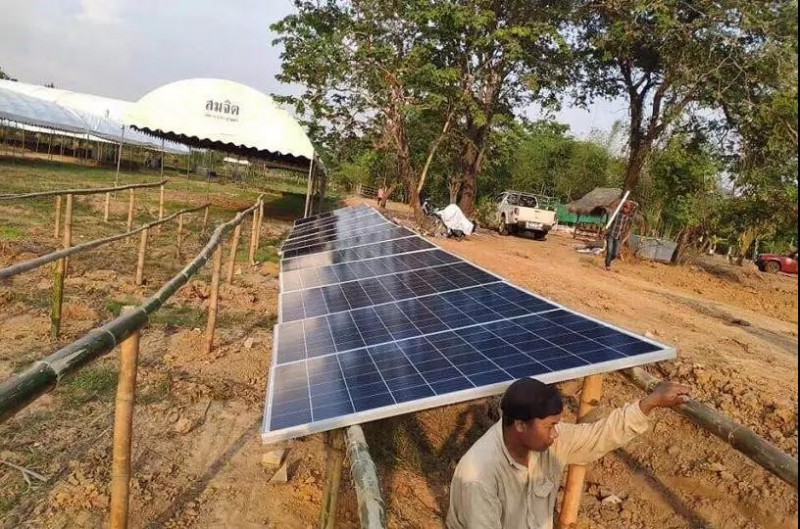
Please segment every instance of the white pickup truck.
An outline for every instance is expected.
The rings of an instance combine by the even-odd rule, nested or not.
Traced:
[[[505,235],[527,231],[532,232],[535,239],[544,241],[549,231],[557,224],[557,213],[553,210],[547,209],[539,202],[544,202],[543,198],[533,194],[509,190],[497,196],[497,216],[498,230],[501,235]]]

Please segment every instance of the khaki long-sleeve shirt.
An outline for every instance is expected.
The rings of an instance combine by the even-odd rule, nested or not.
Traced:
[[[498,422],[471,447],[458,464],[451,485],[449,510],[446,523],[448,529],[552,529],[554,509],[562,474],[566,466],[572,464],[587,464],[624,445],[638,435],[648,430],[650,423],[637,402],[615,410],[605,419],[593,423],[579,424],[558,424],[558,438],[549,449],[543,452],[529,452],[527,468],[515,461],[508,451],[503,440],[502,420]]]

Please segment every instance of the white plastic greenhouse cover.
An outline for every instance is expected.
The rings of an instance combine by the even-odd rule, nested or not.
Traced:
[[[136,128],[195,147],[217,149],[245,157],[256,157],[297,166],[308,166],[314,155],[313,145],[299,124],[289,113],[282,109],[268,96],[252,88],[232,81],[215,79],[189,79],[168,84],[153,91],[143,97],[129,109],[124,120]]]
[[[142,146],[157,150],[161,150],[162,144],[160,139],[126,127],[123,134],[124,115],[132,104],[126,101],[24,83],[2,80],[0,84],[0,91],[13,92],[30,102],[31,98],[46,104],[38,105],[32,104],[41,111],[35,114],[31,109],[18,109],[16,113],[19,119],[6,118],[20,123],[53,128],[64,131],[71,129],[46,124],[46,118],[33,122],[35,117],[41,118],[42,114],[51,116],[51,122],[58,118],[63,118],[64,113],[73,115],[81,124],[79,130],[114,142],[122,142],[126,144]],[[166,152],[185,154],[189,153],[189,148],[178,143],[168,141],[163,144]],[[0,110],[4,107],[0,101]]]
[[[0,118],[10,121],[73,133],[87,133],[86,124],[73,113],[57,104],[5,89],[0,85]]]

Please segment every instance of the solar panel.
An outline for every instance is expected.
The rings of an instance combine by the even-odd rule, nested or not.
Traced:
[[[515,286],[494,275],[430,245],[418,236],[302,256],[283,261],[280,322],[275,328],[273,359],[262,435],[266,443],[501,393],[515,379],[533,376],[545,382],[555,382],[644,364],[675,357],[675,349],[578,313]],[[423,248],[398,252],[422,242]]]
[[[383,226],[352,236],[338,240],[319,243],[313,243],[297,246],[292,246],[291,249],[283,249],[281,253],[284,258],[290,258],[325,251],[338,250],[406,237],[413,235],[413,232],[404,227],[388,224]]]
[[[292,230],[291,234],[286,238],[286,242],[293,241],[303,238],[319,236],[328,233],[332,231],[348,229],[352,227],[357,227],[365,225],[388,223],[386,219],[375,211],[369,210],[356,216],[340,219],[337,218],[329,219],[322,223],[309,225],[303,225]]]

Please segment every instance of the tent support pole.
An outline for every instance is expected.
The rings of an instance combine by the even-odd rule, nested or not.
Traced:
[[[312,154],[312,158],[309,165],[309,169],[307,187],[307,191],[304,212],[303,216],[304,218],[309,216],[312,190],[313,182],[313,178],[314,154]]]
[[[115,178],[115,182],[114,186],[116,187],[118,186],[120,170],[122,155],[122,144],[123,144],[125,128],[124,129],[124,125],[121,129],[121,138],[118,149],[117,164]]]

